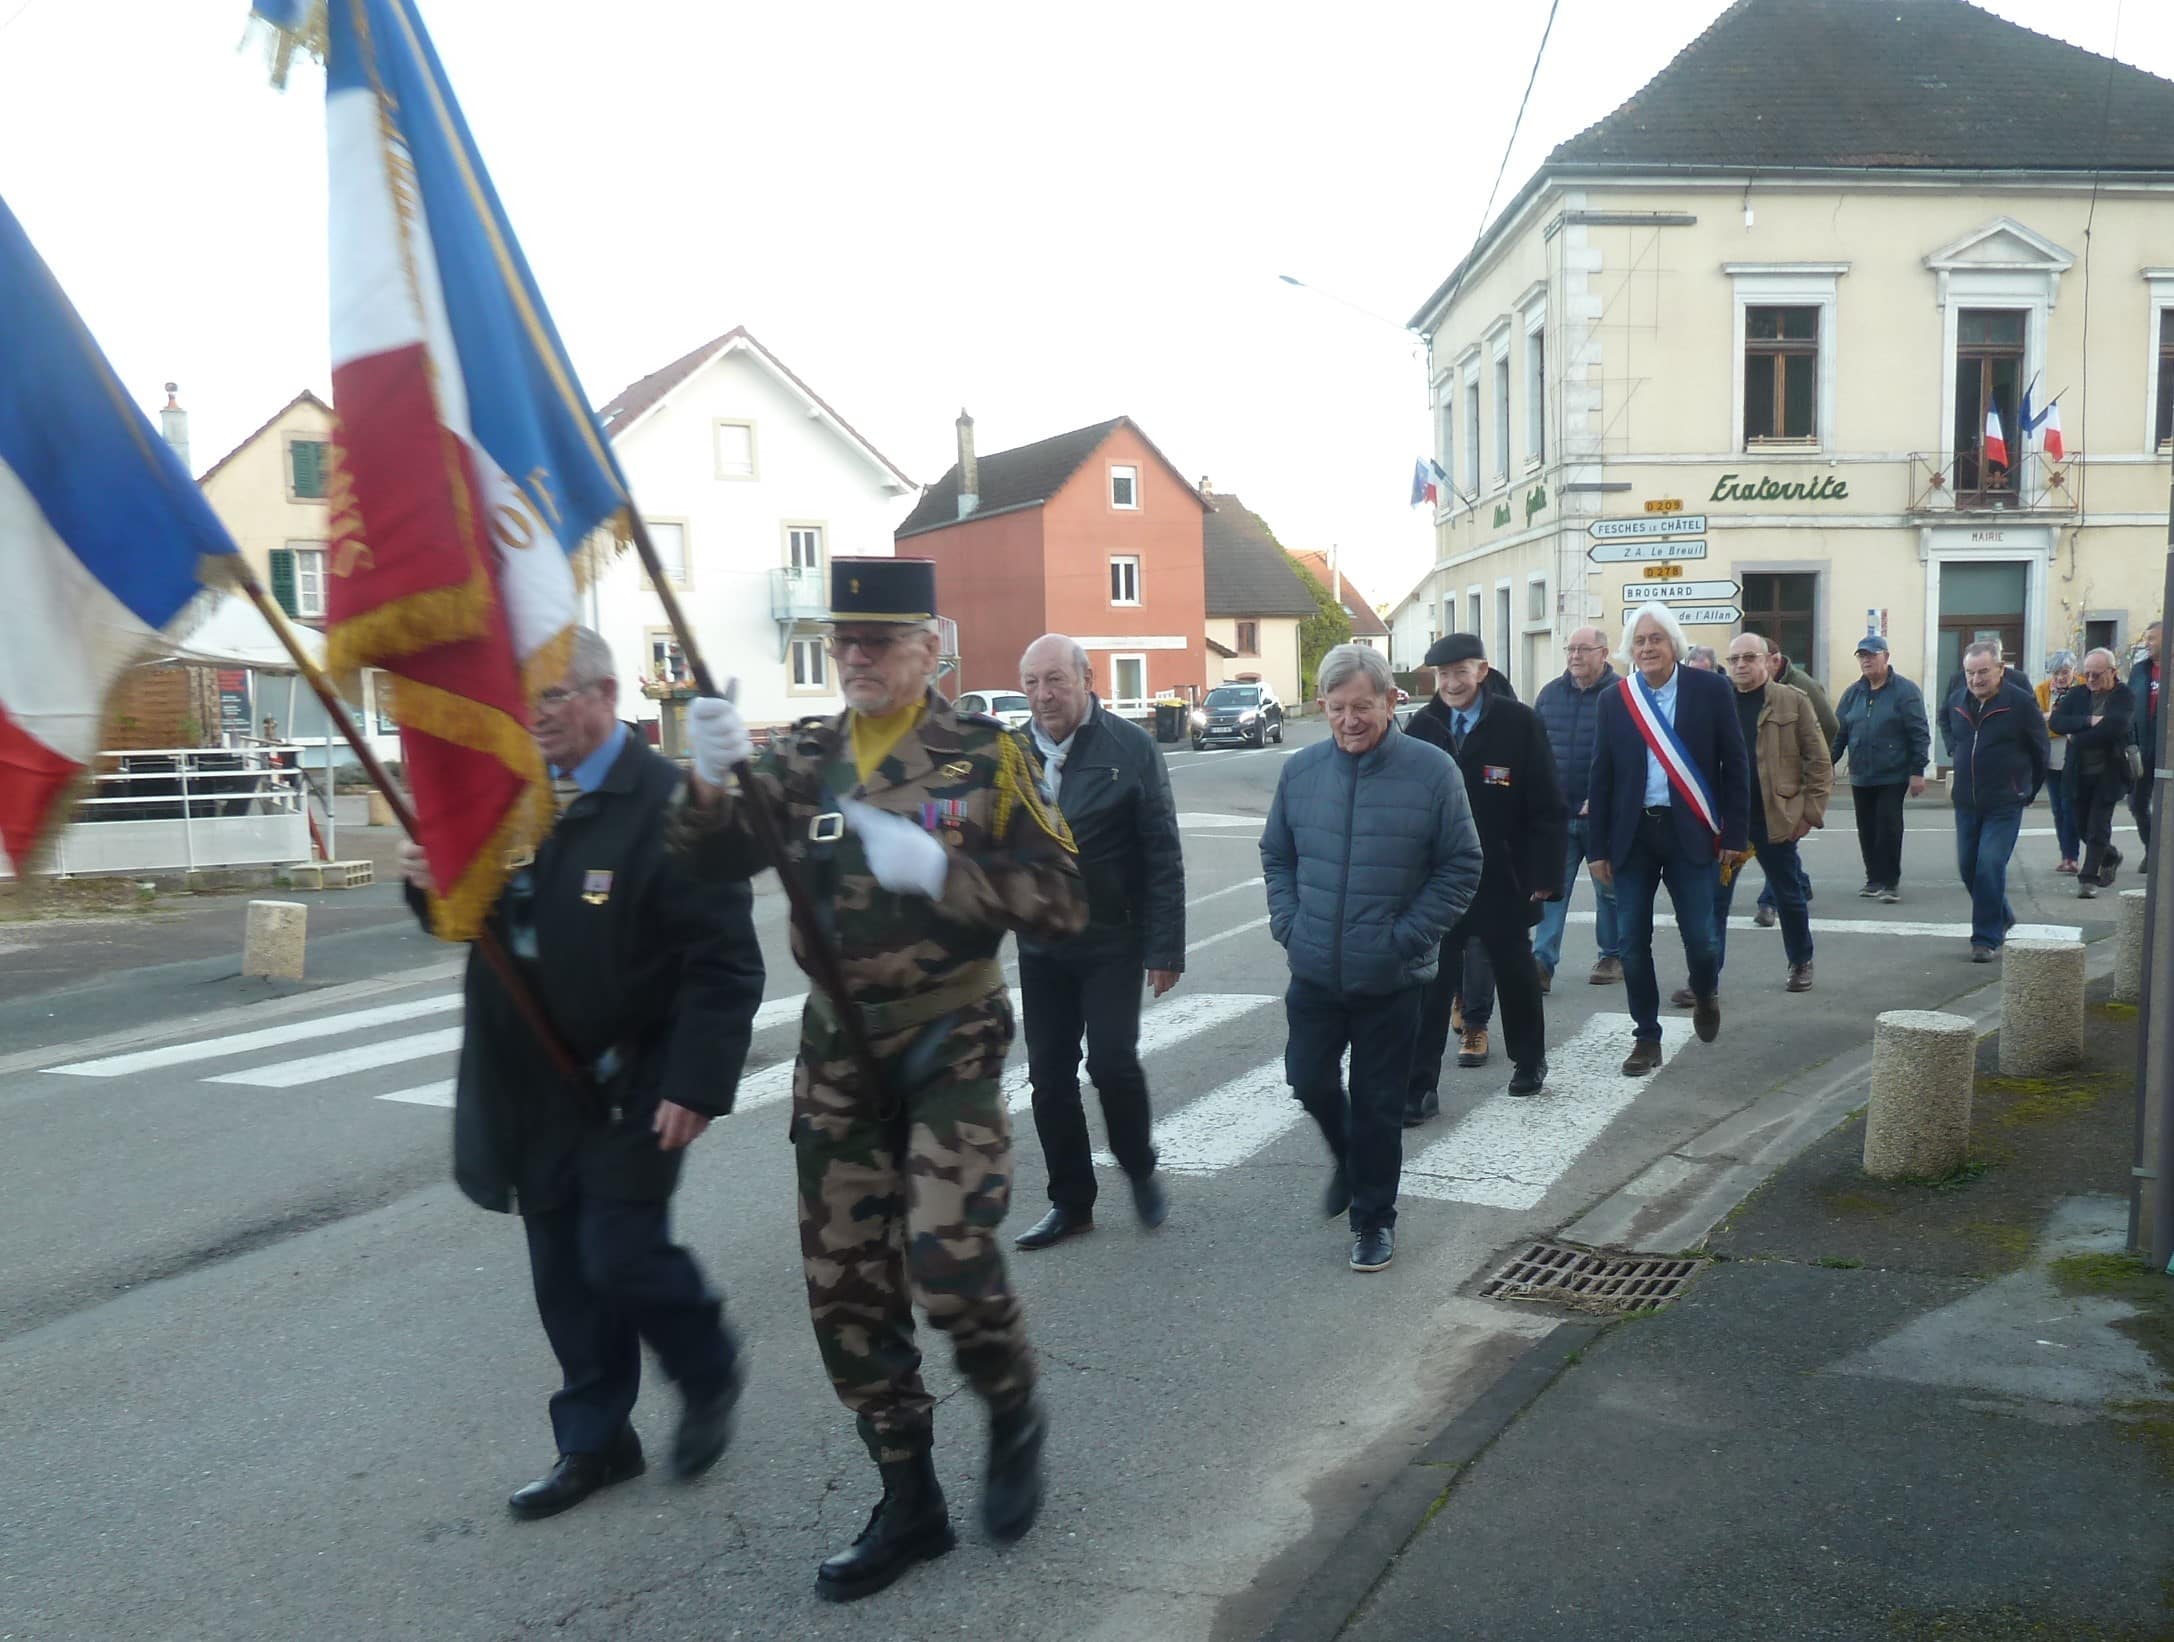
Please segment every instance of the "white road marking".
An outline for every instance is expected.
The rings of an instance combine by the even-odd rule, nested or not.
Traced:
[[[1186,995],[1180,992],[1143,1010],[1137,1051],[1141,1058],[1277,1001],[1273,995],[1208,993]],[[1031,1091],[1028,1066],[1022,1059],[1005,1072],[1002,1086],[1009,1110],[1015,1114],[1031,1108]]]
[[[1265,877],[1256,876],[1197,897],[1187,903],[1188,910],[1227,895],[1251,889],[1264,887]]]
[[[1816,935],[1866,935],[1969,939],[1974,931],[1968,922],[1947,923],[1924,921],[1865,919],[1832,919],[1815,917],[1810,920],[1811,932]],[[2010,939],[2076,940],[2082,938],[2081,926],[2018,922],[2007,934]],[[1753,916],[1731,916],[1728,926],[1731,932],[1758,930]],[[1572,911],[1567,918],[1567,924],[1592,926],[1597,914],[1589,911]],[[1673,915],[1656,911],[1653,921],[1656,929],[1677,927]]]
[[[804,992],[766,1002],[759,1007],[753,1019],[752,1031],[759,1032],[788,1021],[797,1022],[801,1017],[808,994]]]
[[[450,993],[273,1027],[48,1068],[52,1073],[88,1077],[114,1077],[294,1044],[461,1009],[461,994]]]
[[[326,1054],[211,1077],[202,1081],[262,1088],[289,1088],[367,1070],[458,1050],[463,1030],[459,1027],[378,1042]]]
[[[1591,1016],[1574,1036],[1550,1050],[1551,1071],[1542,1092],[1532,1097],[1494,1096],[1468,1113],[1445,1137],[1404,1162],[1399,1194],[1520,1211],[1535,1208],[1553,1185],[1639,1095],[1651,1077],[1625,1077],[1619,1066],[1630,1047],[1634,1026],[1628,1014],[1602,1013]],[[1661,1021],[1664,1064],[1693,1037],[1689,1020],[1665,1018]]]
[[[1266,915],[1190,943],[1186,950],[1189,956],[1207,948],[1268,925],[1271,919]]]
[[[449,1079],[430,1084],[377,1096],[381,1100],[450,1109],[454,1104],[455,1081]]]
[[[1305,1116],[1286,1083],[1280,1057],[1228,1081],[1182,1107],[1156,1125],[1154,1133],[1158,1169],[1189,1176],[1211,1175],[1241,1164],[1276,1140]],[[1095,1161],[1105,1167],[1115,1167],[1114,1157],[1102,1152]]]
[[[1184,830],[1261,829],[1265,824],[1265,817],[1215,812],[1179,812],[1176,817],[1179,827]]]

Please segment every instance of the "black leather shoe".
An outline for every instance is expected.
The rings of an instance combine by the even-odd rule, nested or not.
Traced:
[[[609,1448],[601,1452],[561,1454],[556,1465],[546,1475],[522,1487],[509,1497],[508,1506],[514,1515],[525,1520],[541,1519],[569,1509],[604,1487],[641,1475],[647,1465],[638,1439],[630,1426]]]
[[[1408,1128],[1418,1126],[1439,1115],[1440,1107],[1438,1090],[1430,1089],[1417,1096],[1408,1096],[1403,1115],[1403,1125]]]
[[[957,1545],[930,1453],[923,1451],[908,1460],[880,1465],[885,1490],[868,1523],[850,1547],[821,1563],[814,1587],[819,1598],[836,1602],[852,1601],[885,1588],[916,1563],[943,1555]]]
[[[1701,1042],[1711,1043],[1717,1038],[1721,1022],[1718,994],[1708,994],[1695,998],[1693,1010],[1693,1025],[1695,1034]]]
[[[1159,1175],[1152,1172],[1131,1181],[1132,1195],[1137,1218],[1144,1227],[1152,1230],[1160,1227],[1165,1221],[1168,1211],[1168,1197]]]
[[[1051,1247],[1071,1237],[1091,1232],[1095,1226],[1091,1213],[1081,1213],[1070,1210],[1061,1205],[1053,1205],[1038,1221],[1014,1239],[1016,1249],[1031,1251]]]
[[[1031,1398],[1013,1409],[991,1413],[988,1457],[982,1508],[984,1528],[1000,1545],[1015,1542],[1031,1528],[1042,1502],[1044,1483],[1041,1456],[1047,1429],[1046,1418],[1039,1403]]]
[[[680,1481],[690,1480],[707,1471],[723,1455],[732,1435],[734,1410],[744,1387],[744,1372],[736,1359],[723,1385],[707,1395],[686,1397],[671,1451],[671,1474]]]
[[[1508,1094],[1520,1097],[1528,1096],[1538,1093],[1544,1085],[1549,1069],[1548,1062],[1544,1058],[1531,1064],[1516,1067],[1507,1087]]]
[[[1321,1206],[1324,1217],[1333,1219],[1346,1213],[1352,1201],[1352,1192],[1347,1173],[1343,1165],[1339,1163],[1332,1166],[1332,1172],[1324,1192]]]
[[[1349,1264],[1352,1270],[1364,1273],[1377,1272],[1386,1268],[1392,1261],[1394,1244],[1393,1231],[1387,1227],[1372,1227],[1359,1232],[1355,1238]]]

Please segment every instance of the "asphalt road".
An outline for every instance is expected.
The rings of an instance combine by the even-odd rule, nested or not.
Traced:
[[[1030,1538],[1001,1554],[975,1528],[982,1421],[935,1338],[928,1373],[940,1397],[938,1464],[963,1532],[960,1550],[867,1603],[834,1610],[809,1594],[814,1563],[860,1529],[876,1480],[823,1378],[803,1312],[782,1084],[801,979],[784,957],[781,897],[758,899],[772,975],[742,1109],[697,1144],[678,1203],[677,1228],[725,1289],[754,1370],[735,1447],[710,1478],[679,1488],[654,1473],[545,1524],[511,1522],[502,1496],[548,1464],[552,1363],[534,1318],[518,1226],[472,1209],[446,1181],[456,984],[449,953],[389,918],[390,887],[361,892],[318,969],[336,984],[296,993],[239,981],[213,956],[0,1000],[0,1642],[88,1638],[825,1638],[874,1634],[1175,1642],[1252,1636],[1414,1448],[1550,1323],[1466,1293],[1518,1239],[1564,1227],[1698,1133],[1865,1042],[1878,1009],[1935,1006],[1975,988],[1944,810],[1912,808],[1903,906],[1866,903],[1847,811],[1808,849],[1818,893],[1818,989],[1790,997],[1776,932],[1732,933],[1722,1039],[1703,1047],[1672,1026],[1667,1067],[1640,1084],[1614,1074],[1629,1037],[1621,989],[1587,987],[1591,922],[1573,923],[1548,1019],[1555,1078],[1537,1101],[1509,1101],[1505,1062],[1447,1075],[1442,1118],[1410,1135],[1396,1265],[1377,1277],[1348,1272],[1346,1231],[1315,1212],[1325,1160],[1280,1078],[1282,957],[1267,939],[1256,839],[1282,759],[1320,733],[1298,726],[1288,748],[1171,757],[1187,846],[1190,956],[1184,983],[1144,1017],[1173,1212],[1160,1233],[1140,1232],[1111,1174],[1093,1237],[1014,1261],[1054,1420],[1050,1505]],[[2047,836],[2024,838],[2015,901],[2024,920],[2110,933],[2116,899],[2076,902]],[[1043,1206],[1041,1154],[1022,1110],[1014,1231]],[[0,931],[0,989],[65,931]],[[657,1383],[635,1416],[654,1456],[669,1439],[676,1399]],[[1661,937],[1663,987],[1681,974]]]

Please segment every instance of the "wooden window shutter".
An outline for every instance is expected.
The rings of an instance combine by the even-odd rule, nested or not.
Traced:
[[[296,579],[294,550],[289,548],[270,549],[268,563],[270,590],[274,599],[288,617],[296,616]]]
[[[291,443],[293,493],[297,498],[320,499],[326,496],[325,458],[327,445],[320,441],[296,440]]]

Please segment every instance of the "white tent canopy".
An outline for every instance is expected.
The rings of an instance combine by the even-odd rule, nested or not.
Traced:
[[[262,616],[244,595],[229,592],[221,596],[210,614],[181,639],[169,639],[160,658],[228,668],[245,668],[264,673],[291,673],[297,670],[292,658]],[[324,640],[319,632],[289,623],[313,661],[321,665],[324,658]]]

